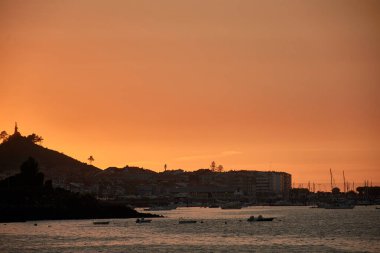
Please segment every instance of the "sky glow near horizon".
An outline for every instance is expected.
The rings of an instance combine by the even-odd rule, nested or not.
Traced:
[[[214,160],[226,169],[278,170],[291,173],[296,182],[329,182],[329,168],[333,168],[337,182],[344,169],[347,180],[360,183],[367,180],[380,183],[380,28],[380,1],[114,1],[35,1],[14,1],[2,0],[0,5],[0,106],[3,112],[0,118],[0,128],[12,133],[15,120],[19,123],[20,131],[25,135],[35,132],[45,138],[43,145],[84,161],[92,154],[95,159],[94,165],[100,167],[134,165],[159,171],[167,164],[169,169],[195,170],[208,167]]]

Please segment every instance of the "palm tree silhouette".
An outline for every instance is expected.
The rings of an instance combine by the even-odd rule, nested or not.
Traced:
[[[91,163],[95,160],[91,154],[89,158],[88,159],[88,160],[91,166],[93,164]]]

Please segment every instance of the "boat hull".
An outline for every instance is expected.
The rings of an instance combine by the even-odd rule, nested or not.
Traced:
[[[273,221],[274,218],[262,218],[260,219],[257,218],[253,219],[249,219],[246,221],[250,222],[254,222],[269,221]]]
[[[107,221],[94,221],[93,224],[96,225],[107,225],[111,222]]]
[[[147,219],[138,219],[137,218],[136,223],[149,223],[153,220]]]
[[[197,223],[197,221],[189,220],[187,221],[179,221],[179,224],[192,224]]]

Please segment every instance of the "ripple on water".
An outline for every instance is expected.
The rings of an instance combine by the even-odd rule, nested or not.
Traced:
[[[0,228],[0,252],[180,252],[311,252],[380,252],[379,231],[380,212],[371,207],[357,207],[352,210],[336,210],[312,209],[305,207],[252,207],[239,210],[228,210],[201,208],[179,208],[172,211],[162,212],[167,218],[155,219],[149,224],[136,224],[134,219],[116,219],[106,226],[94,226],[91,220],[59,221],[38,221],[38,227],[33,224],[37,222],[15,223],[10,223]],[[245,220],[250,216],[259,214],[277,217],[273,222],[250,223]],[[178,219],[195,219],[204,223],[188,224],[178,224]]]

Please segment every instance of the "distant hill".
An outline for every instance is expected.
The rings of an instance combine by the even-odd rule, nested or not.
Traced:
[[[67,180],[71,182],[82,182],[84,183],[92,178],[96,174],[102,170],[94,166],[83,163],[66,155],[50,149],[41,146],[36,144],[29,138],[23,136],[17,132],[12,135],[0,145],[0,178],[4,178],[11,175],[18,173],[21,163],[31,157],[32,157],[38,162],[40,169],[48,179],[52,179],[56,182],[60,180],[65,181]]]
[[[110,167],[96,174],[96,178],[100,178],[101,177],[103,181],[107,180],[111,182],[124,181],[133,181],[136,183],[140,182],[138,181],[152,180],[159,174],[156,172],[151,170],[138,167],[133,167],[127,166],[123,168],[111,167]]]

